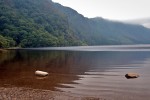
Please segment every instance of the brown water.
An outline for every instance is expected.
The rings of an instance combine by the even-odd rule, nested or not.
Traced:
[[[26,87],[40,89],[57,90],[70,92],[78,94],[99,97],[103,97],[109,100],[150,100],[150,53],[149,46],[131,47],[126,46],[124,47],[106,47],[93,46],[89,47],[73,47],[69,48],[65,47],[61,48],[45,48],[18,50],[12,50],[5,52],[0,52],[0,87]],[[43,78],[37,77],[33,74],[37,70],[41,70],[49,72],[49,76]],[[140,77],[136,79],[127,79],[123,76],[129,72],[136,72],[140,74]]]

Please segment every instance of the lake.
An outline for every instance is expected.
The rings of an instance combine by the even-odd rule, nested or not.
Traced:
[[[150,45],[125,45],[119,46],[90,46],[68,47],[57,47],[35,48],[30,48],[14,50],[4,51],[6,52],[0,52],[0,87],[24,87],[37,89],[52,90],[69,92],[77,94],[86,95],[97,97],[102,97],[108,100],[148,100],[150,97]],[[140,77],[135,79],[126,79],[125,74],[129,72],[134,72],[139,73]],[[46,77],[38,77],[33,74],[37,70],[47,71],[50,75]]]

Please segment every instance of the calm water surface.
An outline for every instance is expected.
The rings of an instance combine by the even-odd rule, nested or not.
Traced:
[[[106,98],[106,100],[150,100],[150,45],[134,45],[132,46],[97,46],[73,47],[51,48],[37,48],[17,50],[12,50],[5,52],[0,52],[0,87],[25,87],[38,89],[57,90],[69,92],[79,94]],[[34,72],[37,70],[41,70],[49,72],[49,76],[44,78],[34,76]],[[127,79],[123,76],[129,72],[136,72],[140,74],[140,77],[136,79]]]

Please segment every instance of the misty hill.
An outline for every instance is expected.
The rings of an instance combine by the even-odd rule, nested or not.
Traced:
[[[1,0],[0,3],[0,47],[9,47],[13,46],[28,47],[33,47],[56,46],[62,46],[83,45],[87,45],[120,44],[135,44],[139,43],[141,44],[146,43],[150,43],[149,36],[150,38],[150,29],[148,29],[142,26],[138,25],[134,25],[126,24],[119,22],[117,22],[106,20],[102,18],[95,18],[89,19],[80,14],[76,11],[68,7],[65,7],[59,4],[55,3],[54,3],[50,0]]]
[[[144,19],[140,19],[130,20],[124,21],[124,22],[132,24],[136,24],[143,25],[145,27],[150,28],[150,18],[142,18]]]

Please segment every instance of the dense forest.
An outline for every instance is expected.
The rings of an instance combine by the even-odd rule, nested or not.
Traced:
[[[35,47],[58,46],[64,46],[87,45],[93,45],[116,44],[125,44],[150,43],[150,29],[144,27],[139,25],[131,25],[118,22],[109,21],[102,18],[92,18],[90,19],[85,17],[74,10],[68,7],[65,7],[59,4],[55,3],[50,0],[0,0],[0,48],[15,47]]]

